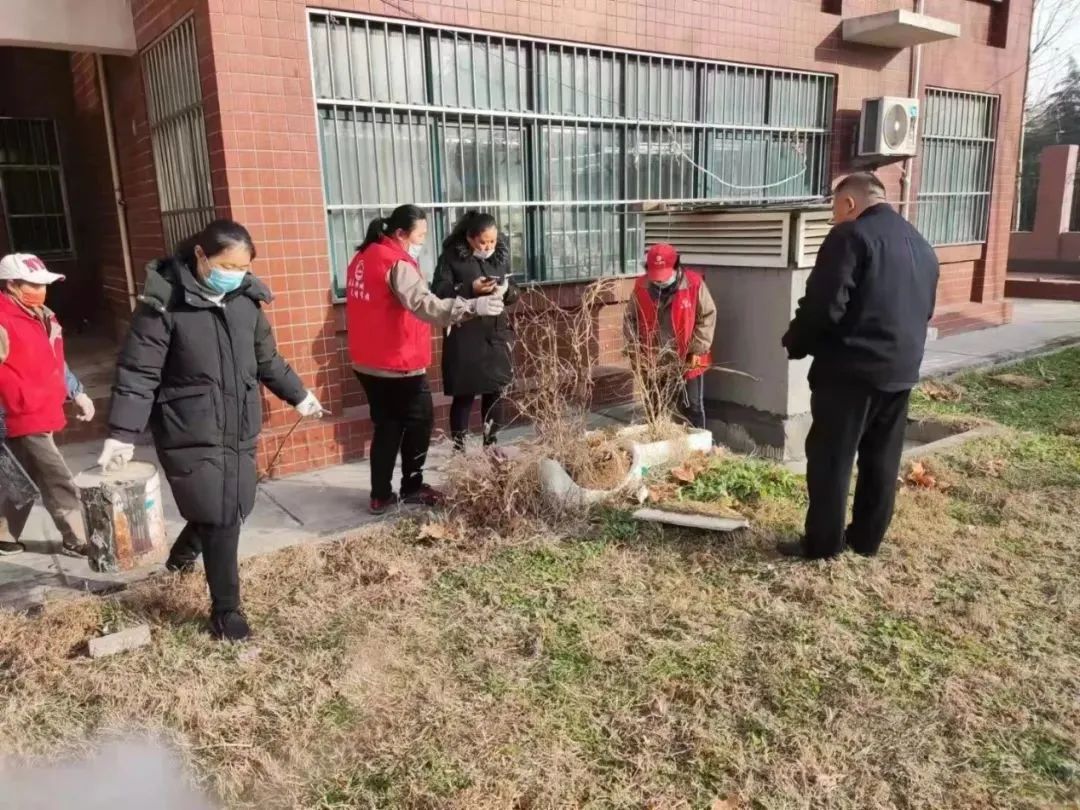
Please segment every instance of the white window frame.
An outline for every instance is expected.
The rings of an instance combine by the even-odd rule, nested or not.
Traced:
[[[928,86],[924,91],[920,139],[919,188],[916,200],[916,225],[931,244],[939,247],[985,243],[988,238],[1001,100],[998,95]],[[978,119],[965,117],[960,104],[983,105]],[[939,102],[947,106],[939,116],[933,106]],[[965,223],[974,225],[965,229]]]

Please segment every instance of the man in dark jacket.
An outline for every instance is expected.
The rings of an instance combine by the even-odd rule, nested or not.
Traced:
[[[835,225],[820,248],[807,288],[783,342],[791,359],[814,356],[810,372],[812,426],[806,443],[809,504],[803,541],[780,544],[782,554],[816,559],[836,556],[846,545],[861,555],[875,555],[891,521],[911,389],[918,383],[929,321],[934,311],[939,270],[935,252],[919,232],[885,202],[885,189],[876,175],[861,172],[843,179],[834,192],[833,211]],[[845,529],[848,491],[856,453],[858,468],[852,523]]]

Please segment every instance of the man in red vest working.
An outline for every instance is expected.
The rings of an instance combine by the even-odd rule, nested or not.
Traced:
[[[715,304],[700,274],[681,267],[678,252],[671,244],[661,243],[648,248],[645,264],[646,274],[637,280],[633,297],[626,310],[625,327],[628,341],[633,345],[658,349],[671,346],[685,363],[680,411],[687,422],[697,428],[706,428],[704,401],[704,375],[712,365],[711,349],[715,330],[716,310]]]
[[[94,405],[66,366],[61,328],[54,314],[45,305],[47,286],[64,277],[49,271],[41,260],[31,254],[11,254],[0,260],[0,415],[5,421],[8,447],[40,491],[45,507],[61,532],[64,550],[69,554],[84,555],[87,549],[86,534],[79,500],[72,476],[53,438],[53,434],[66,426],[64,403],[70,397],[79,408],[79,420],[88,421],[94,416]],[[0,551],[9,553],[21,548],[17,542],[29,510],[20,509],[15,513],[1,515],[15,540],[0,543]]]

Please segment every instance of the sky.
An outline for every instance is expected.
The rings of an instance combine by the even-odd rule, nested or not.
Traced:
[[[1066,28],[1058,39],[1036,58],[1029,77],[1029,101],[1039,101],[1053,90],[1056,83],[1067,70],[1069,53],[1075,54],[1080,62],[1080,3],[1075,0],[1038,0],[1034,29],[1039,32],[1046,24],[1050,11],[1055,5],[1064,4],[1070,7],[1070,11],[1067,15]]]

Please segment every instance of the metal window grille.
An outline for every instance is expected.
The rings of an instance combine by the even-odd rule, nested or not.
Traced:
[[[916,224],[929,242],[936,245],[983,243],[987,238],[997,120],[998,98],[990,95],[931,88],[926,91],[922,128],[921,182],[917,198]]]
[[[55,122],[47,119],[0,118],[0,193],[12,250],[51,258],[70,257],[73,249],[66,189]]]
[[[345,267],[369,220],[412,201],[435,215],[422,263],[431,268],[440,239],[465,209],[491,210],[509,238],[514,273],[530,281],[557,282],[636,272],[643,252],[642,208],[655,201],[768,201],[816,197],[827,188],[829,139],[835,80],[832,76],[638,53],[313,10],[309,12],[311,53],[335,290],[340,294]]]
[[[142,54],[142,64],[147,96],[149,121],[164,235],[169,249],[205,226],[215,215],[193,18],[187,18]]]

